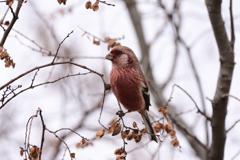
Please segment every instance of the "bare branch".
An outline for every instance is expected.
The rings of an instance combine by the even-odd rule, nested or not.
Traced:
[[[175,86],[182,90],[192,101],[195,105],[195,106],[197,109],[197,113],[199,113],[204,116],[207,120],[211,122],[211,118],[206,115],[206,114],[202,112],[195,101],[189,93],[181,87],[179,85],[175,84],[172,86],[172,91],[170,97],[167,102],[165,106],[167,107],[170,102],[171,101],[174,89]]]
[[[107,1],[101,1],[99,0],[100,3],[106,4],[106,5],[115,7],[115,4],[111,4],[106,2]]]
[[[221,97],[224,95],[229,93],[231,85],[233,75],[234,65],[234,52],[232,44],[229,41],[223,19],[221,13],[221,7],[222,1],[216,0],[206,0],[205,3],[208,11],[209,17],[217,44],[219,53],[220,61],[220,69],[215,93],[214,98],[212,104],[213,111],[212,118],[212,142],[210,150],[209,158],[212,159],[222,160],[224,157],[224,152],[226,137],[225,122],[227,111],[228,97]]]
[[[59,52],[59,50],[64,41],[73,33],[73,29],[59,44],[57,50],[57,51],[53,59],[52,64],[53,64]]]
[[[240,119],[236,121],[230,128],[226,130],[226,134],[227,133],[232,129],[233,129],[235,125],[239,122],[240,122]]]
[[[43,150],[44,136],[45,136],[46,124],[45,126],[44,120],[42,114],[42,110],[40,110],[39,114],[41,119],[42,125],[42,135],[40,149],[42,152]],[[39,155],[39,160],[41,160],[41,156],[42,154]]]
[[[235,160],[236,157],[240,155],[240,149],[234,156],[231,160]]]
[[[170,118],[171,118],[173,123],[187,135],[189,136],[201,146],[207,151],[210,149],[204,144],[195,136],[194,136],[191,134],[184,128],[173,118],[170,116]]]
[[[230,11],[230,15],[231,29],[231,43],[233,44],[231,44],[234,51],[235,36],[234,25],[233,15],[232,6],[232,0],[230,0],[230,5],[229,9]]]
[[[224,94],[226,95],[222,95],[222,98],[227,97],[231,97],[239,101],[240,101],[240,99],[235,96],[228,94]]]
[[[0,43],[0,46],[4,46],[4,44],[12,28],[16,21],[17,21],[19,12],[22,6],[23,0],[18,0],[17,8],[15,12],[14,13],[15,17],[14,15],[13,17],[10,24],[7,29],[8,30],[5,30],[4,34]]]

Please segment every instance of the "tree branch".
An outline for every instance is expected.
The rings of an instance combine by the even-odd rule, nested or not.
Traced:
[[[222,160],[224,157],[224,150],[226,137],[225,122],[226,115],[227,113],[228,97],[223,97],[223,95],[228,94],[231,86],[233,72],[234,66],[234,54],[233,47],[229,41],[224,24],[221,13],[221,1],[217,0],[207,0],[205,1],[214,34],[218,47],[220,59],[220,69],[214,98],[212,104],[213,111],[212,118],[212,142],[210,150],[210,156],[209,154],[210,159],[217,160]]]
[[[5,30],[4,34],[0,43],[0,47],[1,45],[3,47],[6,40],[12,28],[16,21],[17,21],[19,12],[22,6],[23,0],[18,0],[17,8],[15,12],[14,14],[13,12],[13,17],[10,24],[7,29],[8,30]]]

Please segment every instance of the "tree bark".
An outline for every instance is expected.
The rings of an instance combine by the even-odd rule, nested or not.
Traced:
[[[212,145],[211,143],[209,158],[212,160],[224,160],[224,151],[226,136],[225,124],[225,120],[227,112],[228,97],[224,96],[224,95],[229,93],[230,88],[232,80],[232,76],[234,67],[234,52],[231,43],[228,39],[221,13],[221,0],[206,0],[205,2],[207,7],[209,16],[214,33],[214,34],[218,47],[220,59],[220,69],[214,98],[212,102],[213,113],[212,116]]]

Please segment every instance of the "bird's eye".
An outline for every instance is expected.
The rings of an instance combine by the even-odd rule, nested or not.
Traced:
[[[118,55],[122,53],[122,51],[118,50],[116,52],[117,56]]]

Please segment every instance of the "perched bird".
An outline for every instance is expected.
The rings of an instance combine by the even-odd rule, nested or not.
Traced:
[[[150,140],[153,140],[157,142],[157,138],[152,127],[147,111],[149,110],[150,102],[150,96],[148,90],[148,85],[145,77],[140,67],[140,63],[134,53],[131,49],[125,46],[115,46],[111,51],[105,58],[112,61],[112,69],[110,75],[110,84],[113,92],[116,97],[121,104],[129,111],[138,111],[141,115],[145,124]]]

